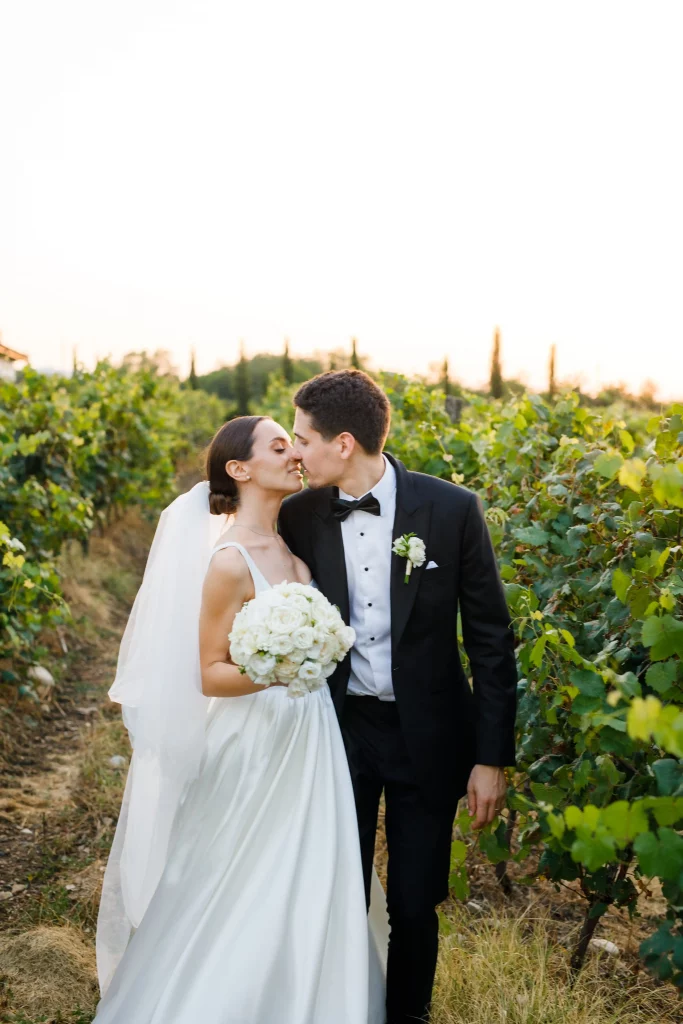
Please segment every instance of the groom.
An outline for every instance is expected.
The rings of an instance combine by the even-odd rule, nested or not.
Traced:
[[[452,827],[458,801],[466,792],[477,828],[492,820],[504,801],[506,786],[503,767],[514,764],[514,727],[517,677],[511,623],[481,501],[470,489],[409,470],[383,449],[391,421],[388,398],[369,376],[355,369],[327,372],[303,384],[295,394],[294,455],[300,458],[310,486],[284,501],[278,528],[291,550],[306,562],[323,593],[356,631],[356,644],[329,680],[346,748],[356,801],[366,893],[368,905],[379,803],[384,791],[388,855],[387,900],[391,928],[387,970],[387,1024],[411,1024],[428,1019],[438,948],[438,918],[434,907],[447,897]],[[406,582],[406,559],[392,552],[393,541],[410,532],[427,548],[423,564],[414,564]],[[456,624],[458,609],[474,686],[470,688],[459,659]]]

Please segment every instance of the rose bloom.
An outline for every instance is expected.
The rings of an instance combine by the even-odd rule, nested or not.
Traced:
[[[293,638],[285,634],[277,634],[270,639],[268,645],[268,649],[271,654],[284,656],[290,654],[294,648]]]
[[[321,660],[321,656],[320,656],[323,644],[315,640],[311,644],[307,649],[308,657],[312,660]]]
[[[296,679],[290,683],[288,687],[288,692],[291,697],[296,697],[296,698],[305,696],[310,692],[308,687],[305,682]]]
[[[292,642],[295,648],[303,650],[308,650],[313,643],[314,636],[313,629],[309,626],[302,626],[295,630],[291,635]]]
[[[257,654],[250,658],[246,667],[249,675],[254,682],[258,682],[260,677],[268,676],[276,667],[276,658],[270,655],[263,655]]]
[[[411,538],[409,542],[409,559],[416,565],[421,563],[425,558],[425,544],[420,538]]]
[[[337,636],[342,646],[348,650],[352,647],[355,642],[356,636],[355,631],[352,627],[344,625],[341,629],[337,630]]]
[[[321,646],[316,656],[323,665],[333,660],[340,652],[340,647],[338,642],[334,638],[330,637]]]
[[[323,606],[316,610],[316,623],[330,630],[337,628],[341,620],[340,612],[333,606]]]
[[[289,682],[297,677],[299,669],[299,665],[290,661],[288,658],[277,664],[276,675],[278,681],[285,682]]]
[[[313,631],[313,642],[321,644],[327,641],[329,634],[329,628],[318,622],[314,627],[311,627]]]
[[[247,654],[244,647],[241,643],[234,641],[230,643],[229,651],[231,660],[237,665],[243,665],[253,652]]]
[[[270,628],[273,633],[285,633],[289,635],[296,629],[306,624],[306,618],[302,612],[298,609],[289,605],[286,605],[273,608],[268,618],[268,623]]]
[[[249,641],[255,645],[256,650],[267,650],[270,637],[270,630],[264,625],[258,625],[250,629],[244,640]]]
[[[298,670],[298,678],[304,680],[316,680],[320,678],[322,673],[322,666],[317,662],[309,661],[305,661]]]

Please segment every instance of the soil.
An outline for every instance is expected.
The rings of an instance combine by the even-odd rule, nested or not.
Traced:
[[[57,884],[64,868],[69,876],[90,867],[99,875],[106,861],[106,840],[114,821],[98,819],[87,806],[79,806],[77,784],[93,729],[105,719],[120,718],[120,709],[105,696],[114,678],[119,642],[129,611],[129,601],[121,595],[117,567],[128,585],[139,583],[154,527],[131,511],[102,536],[93,536],[87,556],[76,545],[66,551],[62,561],[65,594],[75,621],[40,639],[49,652],[41,660],[57,679],[54,688],[36,688],[43,700],[17,699],[13,688],[0,686],[0,719],[3,729],[0,751],[0,929],[13,932],[51,916],[50,898],[44,887]],[[39,910],[30,903],[39,901]]]

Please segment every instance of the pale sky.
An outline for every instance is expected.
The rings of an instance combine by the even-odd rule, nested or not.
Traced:
[[[683,2],[589,0],[402,2],[299,0],[0,0],[0,330],[5,344],[28,352],[34,365],[70,366],[73,345],[83,362],[136,349],[169,348],[185,373],[194,344],[200,373],[235,359],[241,337],[248,353],[280,350],[286,335],[295,354],[348,345],[352,334],[375,367],[421,372],[448,353],[454,375],[473,387],[486,380],[494,326],[501,326],[504,373],[544,387],[549,347],[557,344],[559,378],[582,376],[586,388],[621,380],[637,390],[649,376],[663,398],[683,397],[683,140]]]

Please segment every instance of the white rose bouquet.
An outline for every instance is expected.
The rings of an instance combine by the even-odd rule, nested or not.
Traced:
[[[321,687],[355,642],[355,631],[345,624],[339,612],[320,591],[310,585],[284,582],[262,592],[245,604],[235,617],[229,637],[231,658],[242,674],[248,673],[254,683],[266,687],[276,681],[287,684],[289,697],[303,696]]]

